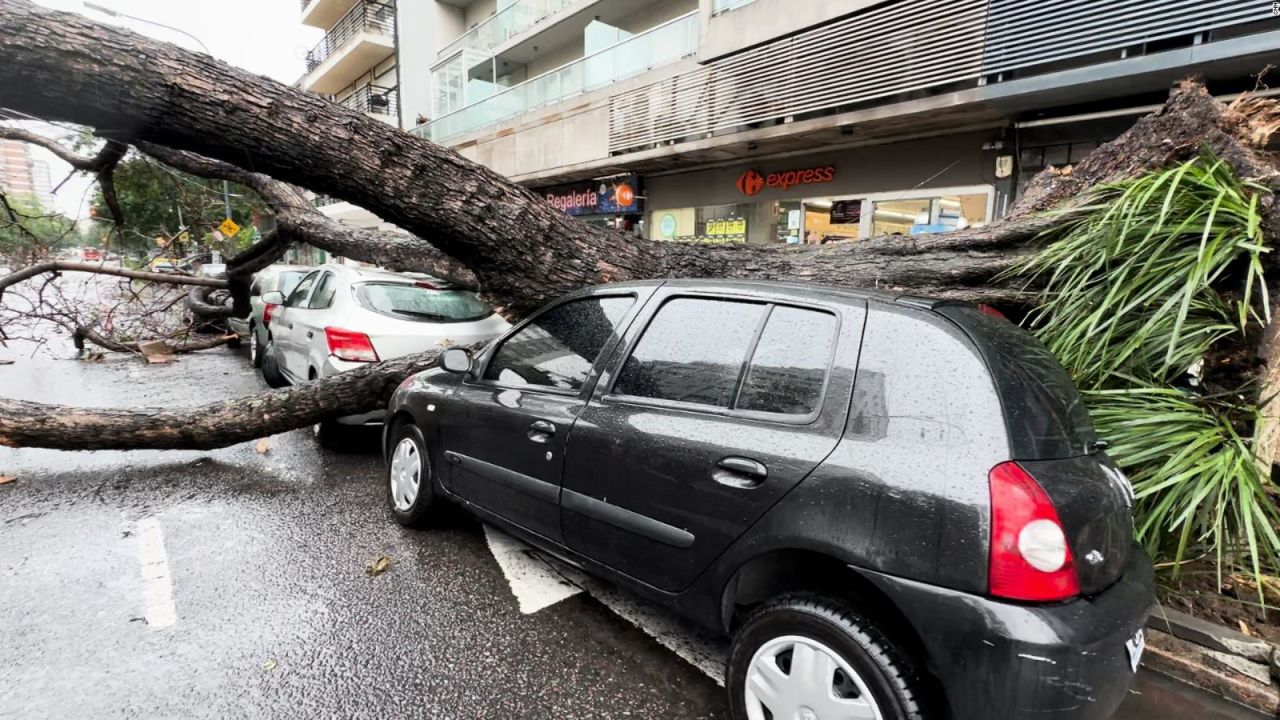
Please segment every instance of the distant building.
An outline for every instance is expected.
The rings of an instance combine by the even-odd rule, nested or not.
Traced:
[[[31,198],[39,198],[33,171],[30,147],[25,143],[16,140],[0,139],[0,192],[13,197],[24,196]],[[48,169],[46,164],[44,168],[46,193],[48,186]]]
[[[52,209],[53,203],[51,176],[49,165],[45,160],[32,158],[30,162],[31,182],[34,194],[44,208]]]

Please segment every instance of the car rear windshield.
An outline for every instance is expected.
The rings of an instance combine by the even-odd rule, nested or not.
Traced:
[[[462,322],[478,320],[490,316],[493,312],[491,308],[477,298],[474,292],[452,289],[434,289],[412,284],[398,283],[371,283],[357,284],[355,293],[357,301],[362,307],[377,313],[400,319],[428,322]]]
[[[1079,393],[1067,373],[1048,349],[1030,334],[1004,319],[986,313],[974,306],[951,305],[938,307],[939,312],[955,321],[971,336],[990,368],[1003,407],[1014,459],[1048,459],[1072,457],[1087,454],[1094,449],[1097,437],[1090,418]]]

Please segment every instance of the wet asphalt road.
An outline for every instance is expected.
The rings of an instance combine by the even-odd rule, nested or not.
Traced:
[[[385,513],[380,459],[371,443],[365,452],[335,454],[319,450],[305,430],[272,437],[264,455],[251,443],[211,452],[66,452],[0,449],[0,475],[18,476],[0,491],[0,718],[624,718],[724,718],[723,690],[709,678],[584,592],[531,615],[522,614],[476,523],[463,518],[426,533],[402,530]],[[22,355],[16,348],[0,349],[0,357],[19,361],[0,368],[0,396],[83,405],[179,406],[243,394],[264,387],[242,357],[217,350],[161,367],[118,356],[97,364]],[[1118,718],[1209,719],[1245,717],[1168,681],[1144,675]],[[155,550],[163,547],[173,624],[158,623]],[[393,560],[387,573],[370,577],[365,568],[383,554]]]

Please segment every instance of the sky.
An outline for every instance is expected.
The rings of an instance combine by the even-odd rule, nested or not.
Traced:
[[[213,56],[231,64],[285,83],[293,83],[304,73],[304,54],[322,38],[323,30],[300,25],[301,9],[299,0],[96,0],[95,4],[118,12],[176,28],[194,36],[197,41],[179,32],[122,16],[113,16],[87,8],[82,0],[36,0],[40,5],[81,14],[102,22],[125,27],[139,33],[201,52],[201,41]],[[86,217],[93,181],[81,176],[68,181],[54,197],[57,208],[73,218]],[[56,186],[72,169],[45,149],[36,148],[35,156],[49,163],[52,182]]]

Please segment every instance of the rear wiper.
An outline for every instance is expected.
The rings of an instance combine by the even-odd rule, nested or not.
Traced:
[[[392,311],[398,314],[407,315],[427,319],[442,321],[447,321],[449,318],[443,315],[431,313],[397,309]]]

